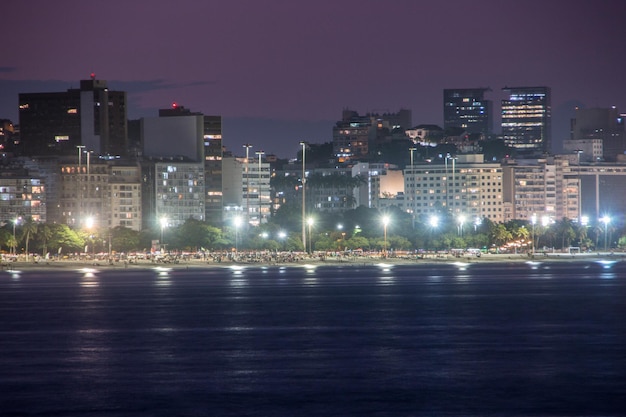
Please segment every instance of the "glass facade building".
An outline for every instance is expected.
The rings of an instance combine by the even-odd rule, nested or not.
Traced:
[[[506,145],[515,148],[520,152],[528,154],[540,155],[551,151],[551,126],[550,87],[506,87],[502,90],[509,96],[502,100],[502,135]]]

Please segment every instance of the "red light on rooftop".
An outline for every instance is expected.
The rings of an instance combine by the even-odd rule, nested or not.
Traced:
[[[94,80],[95,80],[96,75],[93,71],[90,75],[91,79]]]
[[[172,104],[172,108],[175,109],[176,109],[178,105],[176,104],[178,103],[174,102]]]

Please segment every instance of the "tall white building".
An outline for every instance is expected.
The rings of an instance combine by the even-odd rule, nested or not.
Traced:
[[[155,222],[159,222],[165,218],[168,226],[181,226],[188,218],[204,221],[205,212],[204,197],[204,162],[186,162],[175,160],[156,162],[153,167],[154,171]]]
[[[504,189],[504,201],[510,209],[505,220],[510,220],[514,219],[531,221],[533,215],[540,216],[547,216],[553,220],[559,220],[563,218],[577,219],[579,215],[579,182],[576,167],[571,167],[567,158],[552,157],[543,159],[510,160],[503,165]]]
[[[111,216],[109,222],[109,227],[115,227],[120,226],[129,228],[133,230],[140,231],[142,226],[141,191],[141,168],[137,165],[113,165],[110,172],[109,181]]]
[[[412,214],[414,218],[443,211],[456,215],[464,215],[470,217],[485,217],[496,223],[504,221],[502,170],[499,163],[483,163],[483,155],[460,155],[456,157],[447,159],[444,165],[423,164],[408,166],[404,171],[404,198],[406,211]]]
[[[241,216],[244,223],[251,225],[258,225],[267,222],[270,216],[271,201],[270,180],[270,164],[262,160],[259,164],[258,159],[249,158],[246,162],[246,158],[224,157],[222,161],[222,192],[224,211],[224,222],[231,225],[234,216]]]

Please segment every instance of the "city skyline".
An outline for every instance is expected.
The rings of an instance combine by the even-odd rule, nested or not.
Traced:
[[[619,1],[591,2],[504,4],[495,1],[430,3],[398,0],[389,2],[371,1],[305,4],[274,0],[260,4],[248,1],[216,4],[190,1],[174,4],[162,2],[137,3],[111,2],[104,9],[73,2],[40,3],[37,7],[16,2],[6,7],[10,18],[0,29],[10,52],[0,57],[0,118],[8,118],[17,123],[18,93],[60,91],[75,87],[92,72],[115,90],[128,92],[128,118],[156,117],[159,108],[168,108],[173,101],[207,115],[224,116],[224,146],[238,153],[244,142],[284,158],[296,156],[300,139],[316,143],[332,141],[332,127],[346,107],[362,113],[411,109],[414,124],[443,124],[442,91],[447,88],[492,88],[487,97],[494,102],[494,131],[499,131],[500,90],[506,86],[547,86],[552,89],[553,137],[556,144],[568,137],[569,121],[576,106],[626,108],[626,85],[618,83],[625,59],[620,52],[626,29],[620,20]]]

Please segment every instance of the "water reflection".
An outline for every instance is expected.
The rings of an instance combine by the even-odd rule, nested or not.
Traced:
[[[79,271],[83,274],[80,283],[81,287],[88,288],[97,287],[99,286],[99,282],[95,273],[99,271],[91,268],[84,268]]]
[[[240,288],[245,287],[248,283],[247,279],[244,277],[245,267],[238,265],[234,265],[230,267],[232,275],[228,283],[233,287]]]
[[[604,269],[609,269],[613,267],[613,265],[618,261],[610,260],[600,260],[596,262],[601,265],[603,268]]]
[[[171,277],[170,273],[172,269],[170,268],[161,267],[158,267],[154,268],[157,273],[157,276],[156,285],[161,286],[169,286],[172,284]]]

